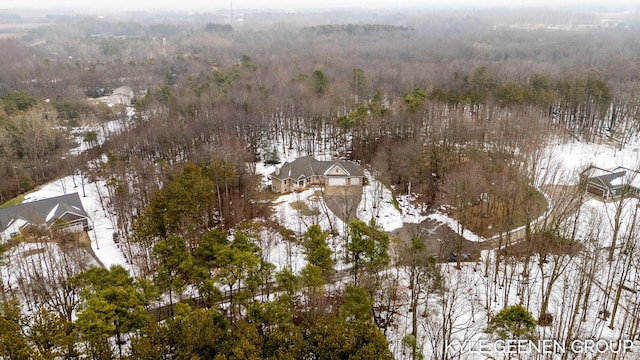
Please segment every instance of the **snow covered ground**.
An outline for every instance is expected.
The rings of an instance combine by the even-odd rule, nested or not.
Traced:
[[[495,251],[484,250],[478,263],[465,263],[460,270],[454,269],[452,264],[441,264],[440,269],[444,275],[446,291],[440,299],[434,296],[424,302],[420,311],[419,341],[426,358],[433,358],[443,347],[437,338],[443,324],[450,322],[451,339],[460,342],[488,339],[486,331],[488,317],[506,306],[522,302],[537,318],[541,303],[541,294],[549,285],[549,268],[561,261],[566,261],[564,271],[553,286],[549,299],[548,312],[555,315],[554,326],[539,327],[540,337],[548,339],[566,335],[561,328],[566,322],[576,296],[576,279],[580,279],[586,265],[579,257],[556,259],[545,263],[534,257],[526,268],[523,262],[509,262],[504,269],[494,269]],[[121,250],[113,241],[114,217],[109,214],[107,193],[104,182],[85,183],[83,192],[81,178],[77,175],[56,180],[25,196],[25,202],[78,192],[93,228],[89,233],[92,251],[104,266],[121,265],[133,272]],[[548,145],[546,162],[540,165],[541,179],[560,185],[575,185],[579,172],[589,165],[605,168],[625,167],[637,169],[640,165],[640,150],[635,146],[620,150],[605,144],[563,143],[555,142]],[[357,209],[357,217],[365,222],[373,218],[386,232],[400,228],[406,223],[418,223],[431,218],[458,232],[458,222],[440,213],[425,214],[410,194],[397,196],[394,203],[392,192],[367,172],[369,184],[363,187],[363,197]],[[328,209],[318,189],[310,189],[301,192],[282,195],[273,201],[274,220],[300,237],[312,224],[318,223],[323,230],[332,231],[329,241],[335,254],[342,253],[346,224]],[[596,284],[591,299],[596,305],[588,307],[584,324],[580,324],[573,336],[580,339],[617,339],[624,336],[625,316],[620,316],[610,329],[607,320],[599,317],[600,304],[611,302],[610,296],[604,290],[606,278],[620,279],[620,274],[611,274],[611,267],[602,261],[595,272]],[[590,250],[604,252],[603,248],[610,245],[614,227],[617,202],[588,198],[579,213],[577,236],[590,246]],[[265,258],[276,266],[276,272],[288,266],[298,273],[306,264],[302,247],[296,243],[286,240],[274,229],[264,228],[259,239]],[[394,269],[401,290],[398,299],[399,309],[392,327],[387,334],[392,352],[397,359],[409,359],[409,353],[402,343],[403,337],[411,332],[411,314],[408,308],[408,274],[404,268]],[[620,234],[632,234],[629,218],[640,203],[635,199],[630,199],[624,203],[619,230]],[[276,170],[274,165],[266,166],[261,162],[256,164],[256,173],[263,175],[263,185],[269,185],[268,175]],[[498,353],[459,353],[458,359],[485,359],[504,355]],[[46,250],[47,245],[24,244],[15,251],[36,254]],[[639,300],[640,294],[624,292],[622,306]],[[464,238],[476,242],[486,240],[470,232],[464,232]],[[281,160],[293,161],[299,154],[291,150],[287,155],[281,154]],[[17,278],[7,278],[9,271],[3,271],[3,281],[15,282]],[[587,358],[608,359],[610,354],[595,355]],[[640,284],[640,274],[632,274],[629,278],[635,279]],[[337,268],[345,267],[337,255]],[[559,170],[562,176],[547,174]],[[291,204],[304,204],[307,209],[297,206]],[[452,316],[445,320],[446,310]]]
[[[632,144],[625,148],[620,149],[612,144],[604,143],[586,143],[575,141],[565,142],[557,139],[551,141],[547,149],[547,153],[539,171],[541,174],[540,178],[545,179],[559,185],[575,185],[579,180],[579,173],[591,165],[606,169],[614,169],[621,166],[631,169],[637,169],[640,165],[640,144]],[[556,173],[561,170],[561,174]]]
[[[491,341],[491,337],[486,331],[489,317],[506,306],[522,303],[538,318],[544,292],[551,287],[547,312],[555,316],[552,326],[538,327],[540,339],[557,339],[567,335],[568,321],[579,297],[575,281],[584,275],[586,264],[582,257],[558,256],[542,261],[535,256],[527,263],[512,260],[501,270],[493,268],[495,250],[483,250],[477,263],[465,263],[460,270],[454,269],[453,264],[440,264],[447,290],[439,299],[435,296],[422,304],[418,341],[426,358],[433,358],[442,351],[443,342],[437,338],[443,330],[442,325],[451,320],[451,341],[456,344],[477,344],[483,341]],[[587,251],[599,254],[594,259],[598,264],[590,300],[594,305],[584,309],[585,321],[573,326],[573,338],[584,341],[595,340],[614,342],[625,338],[624,326],[629,315],[619,315],[611,328],[610,320],[601,316],[600,311],[605,307],[611,309],[612,295],[605,292],[606,279],[620,280],[620,274],[611,274],[611,267],[603,258],[606,247],[611,245],[616,209],[619,203],[588,197],[580,211],[576,229],[578,239],[586,243]],[[621,150],[606,144],[563,143],[553,142],[546,148],[546,156],[540,164],[539,185],[576,185],[580,172],[590,165],[611,169],[622,166],[634,169],[640,166],[639,147],[633,146]],[[402,227],[404,223],[418,223],[426,219],[433,219],[458,232],[459,223],[442,213],[423,214],[420,207],[410,195],[397,196],[397,208],[390,190],[377,181],[368,172],[369,185],[364,187],[363,198],[357,210],[357,217],[366,221],[374,217],[384,230],[391,231]],[[290,205],[294,202],[304,202],[310,209],[321,208],[315,189],[281,196],[274,202],[275,218],[282,225],[301,235],[312,223],[318,223],[327,231],[330,227],[326,216],[304,216]],[[397,359],[410,359],[410,353],[402,343],[403,337],[411,332],[411,313],[408,307],[408,273],[401,268],[395,270],[400,284],[399,309],[392,328],[387,334],[392,352]],[[505,354],[499,351],[473,352],[456,346],[449,347],[449,358],[470,359],[502,358]],[[631,216],[639,204],[637,198],[624,201],[619,230],[619,234],[632,234]],[[571,343],[561,342],[565,348],[543,354],[519,355],[527,359],[541,358],[553,359],[561,357],[560,350],[568,351]],[[610,359],[613,352],[584,351],[585,359]],[[622,306],[638,300],[639,294],[623,292]],[[340,236],[345,225],[337,216],[328,214]],[[488,240],[466,230],[463,235],[467,240],[479,242]],[[634,359],[640,348],[640,343],[634,342],[634,353],[626,353],[618,358]],[[549,275],[554,267],[562,269],[561,275],[550,285]],[[272,166],[262,172],[268,174],[276,169]],[[443,316],[448,310],[451,317],[446,320]],[[628,278],[639,279],[640,275],[632,274]],[[550,210],[538,219],[544,219]],[[627,284],[631,288],[640,284]],[[333,251],[340,251],[339,245]]]
[[[118,246],[113,242],[114,225],[115,217],[111,216],[108,212],[106,204],[108,200],[107,191],[103,181],[89,183],[86,178],[83,191],[82,180],[79,175],[72,175],[54,181],[43,186],[38,190],[28,194],[25,197],[25,202],[29,202],[58,196],[73,193],[78,193],[82,202],[84,208],[90,219],[90,224],[94,229],[88,232],[91,240],[91,247],[96,256],[104,266],[108,268],[113,265],[121,265],[127,269],[132,270]]]
[[[618,234],[617,253],[622,250],[621,240],[637,238],[638,230],[634,228],[634,216],[640,203],[639,199],[604,201],[587,195],[586,200],[577,215],[576,235],[586,248],[579,256],[553,256],[543,262],[535,255],[529,263],[518,261],[505,263],[503,270],[492,269],[495,262],[495,250],[484,250],[478,263],[467,263],[459,270],[454,270],[451,264],[440,265],[449,286],[443,300],[430,300],[423,305],[425,316],[421,320],[418,343],[422,346],[426,358],[433,358],[442,348],[442,342],[438,343],[433,336],[446,319],[441,316],[451,309],[451,343],[449,358],[478,359],[506,358],[510,355],[499,351],[479,351],[479,343],[492,344],[492,339],[486,332],[489,316],[509,305],[523,303],[538,319],[542,301],[542,294],[550,288],[548,312],[554,316],[552,326],[538,326],[539,339],[564,339],[570,326],[575,343],[563,340],[558,343],[563,347],[540,353],[534,350],[528,354],[510,354],[525,359],[560,359],[562,351],[569,351],[574,343],[580,352],[568,358],[603,359],[637,359],[640,348],[640,341],[628,339],[630,308],[640,300],[640,294],[633,290],[640,286],[637,261],[629,259],[634,265],[632,269],[621,263],[626,257],[616,255],[613,263],[606,260],[616,226]],[[640,165],[638,146],[632,146],[621,150],[607,144],[586,144],[578,142],[563,144],[555,142],[548,146],[546,160],[540,167],[540,178],[556,185],[576,185],[580,172],[590,165],[612,169],[622,166],[636,170]],[[402,344],[402,337],[411,332],[411,314],[404,303],[394,329],[388,337],[391,342],[390,347],[396,358],[409,359],[411,354]],[[602,316],[602,310],[611,311],[615,295],[606,291],[606,281],[620,285],[624,267],[628,272],[625,287],[621,292],[621,306],[613,324],[610,317]],[[588,260],[594,265],[593,284],[587,306],[580,305],[585,295],[579,286],[588,270]],[[430,215],[455,230],[458,225],[454,220],[434,214]],[[614,355],[615,347],[623,341],[633,349]],[[589,341],[604,343],[602,351],[584,348]],[[579,323],[569,324],[573,310],[582,311]],[[550,274],[554,268],[561,272],[555,283],[550,285]],[[464,238],[477,241],[484,240],[468,232]],[[472,349],[461,350],[459,345],[469,343]],[[616,220],[616,209],[621,208],[618,226]],[[572,216],[567,226],[576,218]],[[544,174],[545,170],[554,173]]]
[[[74,128],[72,132],[74,136],[73,140],[79,145],[69,151],[69,155],[77,155],[89,149],[93,146],[101,146],[112,134],[117,134],[122,131],[126,122],[130,122],[135,113],[135,108],[127,107],[124,114],[125,115],[123,119],[114,120],[100,124],[92,124]],[[86,134],[91,131],[94,132],[97,137],[95,143],[84,142]]]

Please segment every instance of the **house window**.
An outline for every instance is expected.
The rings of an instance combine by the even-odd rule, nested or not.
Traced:
[[[284,180],[284,184],[286,185],[287,184],[287,180]]]

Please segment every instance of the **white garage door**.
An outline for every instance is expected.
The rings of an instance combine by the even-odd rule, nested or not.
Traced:
[[[328,185],[333,186],[342,186],[346,185],[346,178],[332,178],[334,177],[330,178],[329,179]]]

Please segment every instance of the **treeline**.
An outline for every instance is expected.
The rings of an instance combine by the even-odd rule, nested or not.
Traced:
[[[78,274],[70,279],[68,290],[78,291],[74,296],[78,307],[78,320],[72,321],[59,313],[57,309],[42,307],[32,313],[26,313],[16,300],[0,302],[0,356],[15,359],[89,358],[96,359],[157,359],[162,358],[217,359],[295,359],[310,357],[327,360],[336,356],[357,359],[392,359],[386,339],[373,322],[371,316],[371,301],[362,303],[368,296],[357,288],[349,286],[344,293],[321,299],[319,292],[313,295],[313,303],[304,310],[298,303],[292,276],[284,272],[276,289],[279,293],[276,300],[249,303],[245,314],[232,317],[222,309],[208,306],[201,302],[180,302],[172,306],[172,315],[162,322],[158,322],[157,312],[149,308],[150,302],[158,296],[157,288],[143,279],[132,279],[123,267],[95,268]],[[114,337],[115,344],[111,345],[110,337]]]
[[[299,58],[278,56],[281,45],[273,35],[283,29],[275,29],[270,34],[245,31],[213,35],[205,31],[184,39],[178,35],[168,39],[165,51],[161,42],[147,39],[86,39],[81,42],[103,44],[86,53],[106,60],[78,64],[80,70],[59,82],[44,78],[36,83],[21,81],[36,97],[54,92],[62,96],[92,89],[108,89],[129,82],[137,88],[148,86],[148,95],[139,101],[140,119],[136,130],[114,142],[131,142],[116,149],[126,159],[135,156],[151,163],[160,157],[170,165],[179,157],[196,161],[214,145],[241,138],[250,158],[259,159],[277,143],[282,153],[296,148],[307,154],[327,153],[372,164],[375,159],[384,162],[384,152],[394,147],[412,156],[412,165],[392,161],[388,182],[407,190],[410,182],[428,197],[436,196],[437,186],[450,166],[470,156],[462,144],[471,140],[484,146],[495,141],[489,137],[512,136],[494,120],[505,115],[504,108],[527,119],[542,117],[549,123],[567,130],[565,134],[589,141],[606,135],[623,146],[639,133],[636,99],[604,81],[605,75],[585,74],[554,75],[555,69],[547,73],[535,72],[514,60],[477,57],[482,51],[496,52],[495,45],[474,44],[465,65],[448,65],[434,53],[421,62],[422,50],[405,50],[424,38],[419,32],[411,32],[411,36],[391,34],[385,50],[375,36],[364,37],[354,46],[348,36],[337,35],[336,43],[350,44],[344,56],[358,60],[368,51],[381,57],[367,57],[370,61],[353,60],[353,64],[338,59],[317,64],[313,59],[323,59],[333,48],[311,34],[295,35],[290,45]],[[64,73],[70,68],[65,59],[45,64],[45,76],[55,68]],[[213,56],[208,41],[229,50]],[[403,69],[391,64],[403,58]],[[461,138],[449,145],[441,139]],[[514,76],[513,69],[522,70]],[[487,65],[471,66],[479,62]],[[512,140],[497,141],[504,144]]]
[[[19,194],[30,190],[55,178],[86,167],[84,157],[69,156],[68,152],[70,148],[79,145],[72,139],[70,130],[74,127],[90,124],[97,124],[117,117],[113,110],[103,104],[91,105],[84,101],[65,100],[49,102],[37,99],[26,91],[11,91],[0,95],[0,203],[6,202]]]
[[[229,24],[208,23],[207,23],[205,26],[205,30],[209,32],[229,32],[233,30],[232,26]]]
[[[47,179],[50,172],[48,161],[54,161],[59,164],[54,154],[60,155],[59,150],[66,146],[67,140],[63,133],[55,127],[59,122],[57,110],[52,106],[38,101],[25,91],[14,91],[0,95],[0,183],[0,204],[21,192],[29,190],[35,185]]]
[[[535,106],[543,109],[548,109],[547,116],[552,124],[561,126],[570,133],[587,141],[593,141],[596,137],[611,136],[625,138],[629,127],[618,121],[618,114],[622,109],[611,108],[613,97],[611,90],[605,79],[593,77],[572,80],[560,78],[552,79],[542,74],[534,74],[523,84],[512,82],[500,83],[483,67],[478,67],[468,74],[462,75],[455,73],[452,80],[446,84],[444,88],[436,87],[429,94],[431,98],[455,105],[469,105],[473,107],[482,104],[495,104],[503,108],[517,106]],[[404,100],[411,109],[420,98],[407,93]],[[632,114],[632,122],[636,122],[636,116]]]
[[[384,24],[327,24],[325,25],[318,25],[302,28],[303,31],[321,34],[330,34],[340,32],[344,32],[350,34],[367,34],[383,32],[406,31],[411,30],[403,26],[399,26]]]

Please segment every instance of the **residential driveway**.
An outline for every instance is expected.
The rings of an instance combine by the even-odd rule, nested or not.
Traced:
[[[403,227],[390,232],[390,237],[398,239],[396,250],[400,252],[411,246],[411,238],[417,238],[423,241],[427,253],[434,256],[439,261],[447,261],[451,253],[457,253],[468,254],[470,258],[465,261],[474,261],[479,258],[480,252],[483,248],[483,243],[473,242],[460,237],[457,233],[444,224],[433,219],[427,219],[420,223],[405,223]]]
[[[323,196],[328,208],[340,219],[347,223],[355,218],[357,214],[357,208],[362,198],[363,190],[363,186],[326,186],[323,192]]]

